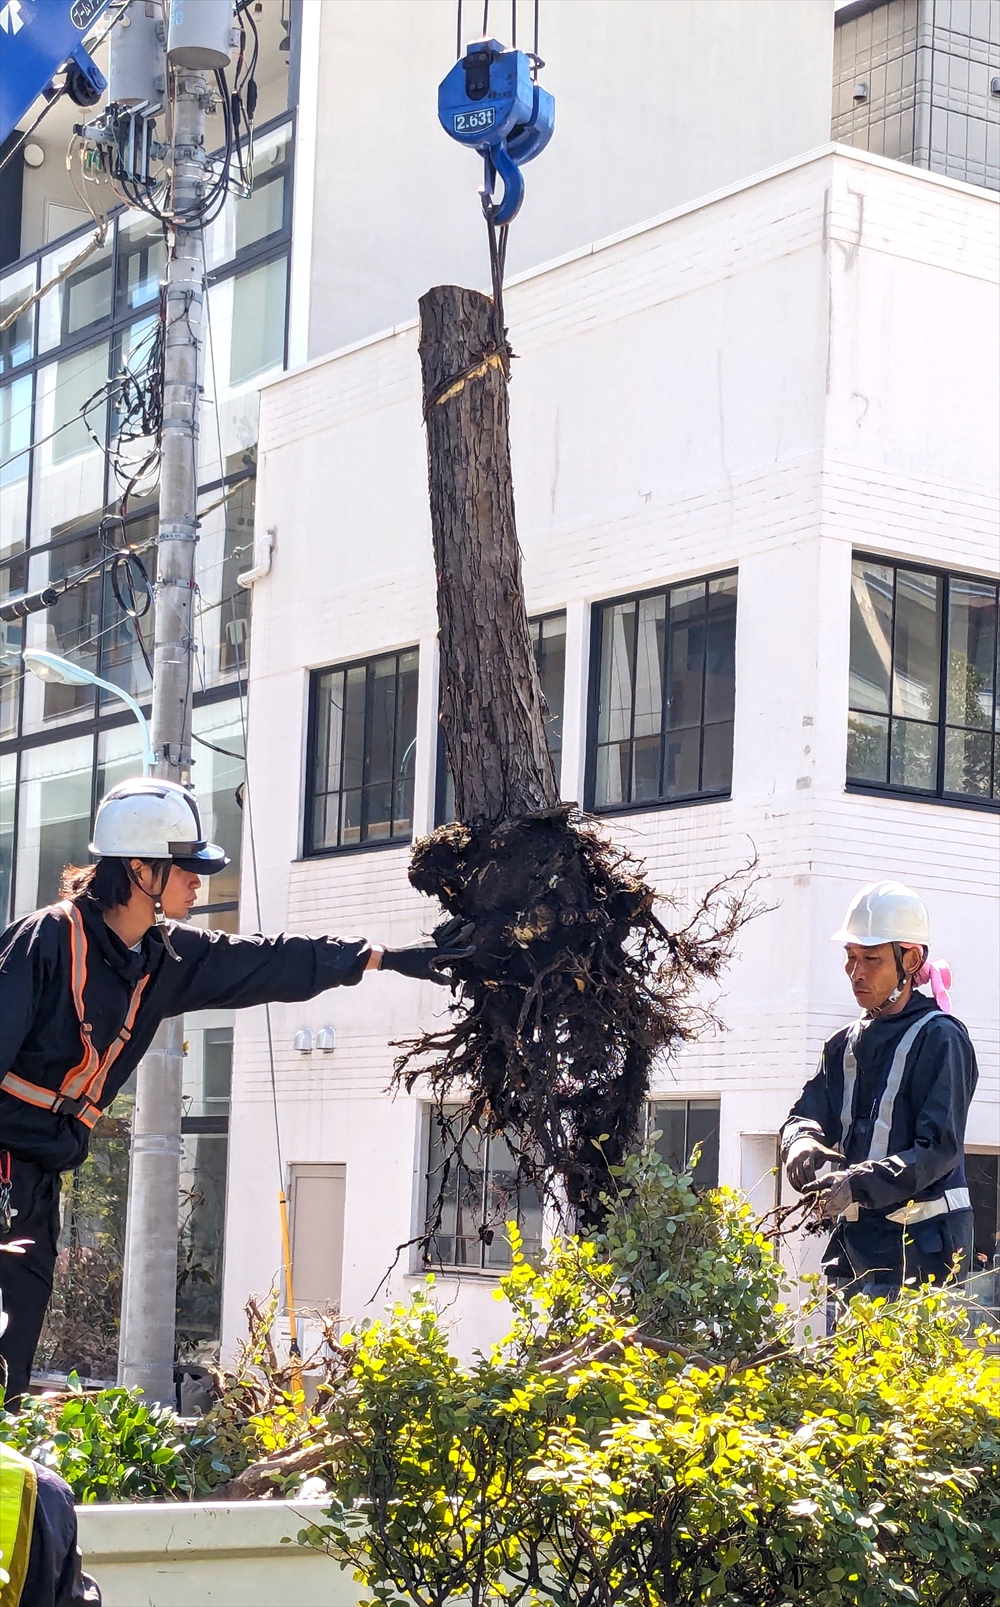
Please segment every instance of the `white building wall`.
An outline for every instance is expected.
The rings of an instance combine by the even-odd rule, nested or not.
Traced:
[[[526,167],[526,200],[510,239],[509,269],[516,273],[822,144],[829,139],[834,0],[541,0],[540,53],[547,63],[541,78],[557,99],[557,132],[542,158]],[[437,122],[437,87],[456,59],[456,4],[449,0],[339,0],[334,4],[305,0],[301,114],[317,134],[315,166],[308,179],[314,212],[309,354],[321,354],[414,315],[418,296],[433,282],[488,283],[485,230],[476,192],[482,176],[478,158],[446,137]],[[509,45],[511,5],[497,0],[489,11],[489,32]],[[472,0],[463,9],[462,46],[479,35],[484,7]],[[533,4],[519,0],[518,45],[531,49]]]
[[[737,703],[732,799],[611,816],[607,828],[645,860],[655,883],[684,902],[757,850],[770,910],[748,928],[718,1005],[728,1029],[687,1049],[657,1075],[658,1091],[722,1096],[721,1177],[741,1181],[741,1133],[775,1132],[830,1032],[851,1016],[853,1002],[829,936],[857,884],[883,874],[915,883],[930,903],[936,946],[955,966],[954,1006],[973,1031],[983,1072],[969,1142],[994,1146],[1000,1137],[997,1037],[998,817],[990,812],[845,792],[851,549],[996,575],[996,201],[986,193],[846,149],[825,149],[528,275],[507,290],[507,314],[518,359],[511,391],[515,487],[529,611],[566,607],[569,625],[563,795],[581,796],[590,602],[738,564]],[[258,518],[279,531],[272,573],[254,592],[249,775],[264,930],[357,931],[395,945],[429,928],[435,913],[406,883],[407,850],[385,848],[300,860],[308,670],[418,642],[421,656],[416,831],[431,827],[436,719],[435,611],[415,324],[282,376],[263,393]],[[373,1306],[368,1304],[398,1247],[417,1230],[420,1161],[417,1101],[385,1097],[397,1041],[445,1007],[440,991],[392,976],[367,976],[358,988],[271,1010],[283,1160],[347,1163],[344,1312],[361,1317],[408,1287],[412,1267],[405,1250]],[[246,1293],[267,1286],[279,1266],[274,1133],[263,1011],[237,1017],[223,1348],[232,1350]],[[502,1317],[487,1279],[465,1276],[456,1297],[464,1349],[493,1336]],[[301,1057],[291,1047],[296,1028],[330,1023],[339,1035],[334,1055]],[[253,909],[252,855],[244,853],[244,910]]]

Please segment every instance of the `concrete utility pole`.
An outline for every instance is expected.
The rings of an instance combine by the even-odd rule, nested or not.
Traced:
[[[205,73],[181,67],[176,82],[171,207],[173,218],[192,217],[191,228],[172,227],[168,235],[161,476],[155,611],[155,646],[151,726],[157,776],[186,784],[190,780],[194,644],[195,548],[197,540],[198,410],[205,277],[200,207],[205,171],[205,117],[212,98]],[[173,1381],[183,1065],[183,1017],[165,1020],[138,1069],[130,1167],[119,1360],[119,1383],[144,1390],[147,1400],[174,1403]]]

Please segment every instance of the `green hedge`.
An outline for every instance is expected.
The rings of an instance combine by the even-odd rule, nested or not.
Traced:
[[[256,1331],[243,1366],[211,1413],[186,1435],[169,1413],[144,1409],[125,1391],[32,1404],[20,1418],[0,1418],[0,1435],[65,1473],[80,1500],[197,1497],[261,1457],[307,1451],[331,1490],[326,1520],[300,1536],[352,1566],[368,1598],[409,1607],[483,1607],[495,1601],[585,1607],[995,1607],[1000,1600],[1000,1364],[989,1334],[970,1335],[968,1317],[952,1293],[907,1291],[893,1305],[854,1300],[834,1335],[793,1343],[794,1316],[780,1302],[780,1268],[745,1205],[724,1189],[699,1197],[648,1150],[621,1168],[600,1241],[561,1240],[538,1267],[524,1259],[514,1234],[515,1265],[496,1292],[513,1313],[509,1336],[487,1356],[457,1361],[431,1288],[332,1347],[322,1398],[307,1416],[271,1363],[266,1331]],[[296,1486],[275,1467],[275,1493]]]

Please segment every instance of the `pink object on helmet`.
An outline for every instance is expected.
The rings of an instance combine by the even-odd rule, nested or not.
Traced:
[[[947,961],[932,961],[927,959],[913,977],[914,986],[923,986],[929,984],[936,1003],[944,1013],[952,1013],[949,992],[952,982],[952,973]]]

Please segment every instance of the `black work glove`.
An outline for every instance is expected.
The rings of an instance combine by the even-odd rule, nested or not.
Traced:
[[[791,1186],[800,1193],[813,1182],[819,1169],[828,1162],[838,1163],[844,1160],[841,1152],[826,1145],[817,1139],[804,1137],[795,1141],[790,1145],[785,1157],[786,1175]]]
[[[401,949],[384,949],[380,969],[393,971],[418,980],[428,980],[448,987],[454,979],[451,973],[455,962],[471,957],[475,947],[468,941],[474,930],[473,923],[467,922],[460,916],[454,916],[439,924],[429,939],[424,939]]]
[[[854,1202],[852,1184],[854,1168],[846,1168],[829,1174],[804,1185],[803,1193],[813,1201],[815,1214],[823,1221],[836,1221]]]

